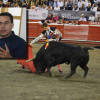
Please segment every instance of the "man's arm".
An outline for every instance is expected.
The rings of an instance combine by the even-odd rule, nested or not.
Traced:
[[[31,41],[31,45],[32,44],[43,38],[43,34],[42,34],[36,38],[35,39]]]

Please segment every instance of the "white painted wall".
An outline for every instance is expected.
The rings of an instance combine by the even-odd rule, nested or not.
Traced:
[[[26,40],[27,36],[26,29],[27,31],[26,22],[26,8],[23,8],[23,12],[22,16],[21,25],[20,37],[22,37],[26,42],[27,38]]]

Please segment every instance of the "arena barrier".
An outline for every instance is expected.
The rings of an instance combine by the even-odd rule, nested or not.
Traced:
[[[27,60],[32,59],[33,59],[32,46],[28,45],[28,51],[27,55],[28,53],[28,58],[26,59],[18,59],[17,62],[19,64],[21,64],[23,69],[26,67],[27,68],[32,72],[36,72],[36,70],[34,66],[33,61],[27,62]]]
[[[59,30],[60,32],[61,30],[62,36],[62,40],[63,42],[67,42],[71,43],[69,42],[75,43],[75,42],[79,44],[85,44],[83,43],[87,44],[100,45],[100,26],[99,24],[97,25],[92,24],[88,22],[81,22],[80,21],[81,25],[77,25],[65,24],[49,24],[49,26],[58,28]],[[28,42],[29,42],[35,38],[40,35],[43,30],[42,25],[42,23],[34,22],[28,22]],[[44,38],[40,40],[40,42],[45,40],[45,38]]]

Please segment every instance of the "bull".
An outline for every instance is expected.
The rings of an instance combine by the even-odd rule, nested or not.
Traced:
[[[56,65],[65,63],[70,64],[70,67],[71,71],[68,75],[67,77],[66,75],[66,79],[71,77],[72,75],[76,73],[76,69],[78,65],[79,66],[84,70],[84,75],[83,77],[85,78],[87,76],[89,68],[87,66],[89,59],[89,55],[88,50],[93,48],[88,47],[84,47],[76,46],[70,44],[66,44],[61,42],[52,41],[48,43],[50,44],[49,45],[47,49],[45,49],[45,46],[46,44],[43,45],[37,53],[35,59],[33,59],[34,65],[36,69],[37,74],[38,73],[44,73],[46,68],[47,68],[47,73],[50,75],[52,75],[50,70],[52,66],[56,66]]]

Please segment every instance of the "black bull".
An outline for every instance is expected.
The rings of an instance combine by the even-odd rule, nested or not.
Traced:
[[[47,68],[47,72],[51,75],[50,69],[51,67],[56,65],[65,63],[69,64],[70,63],[71,70],[70,74],[65,78],[69,78],[74,74],[75,74],[77,66],[80,66],[84,71],[84,79],[87,76],[88,70],[87,64],[89,60],[89,55],[88,50],[93,48],[86,47],[74,46],[72,45],[59,42],[56,42],[52,41],[48,43],[50,44],[49,45],[47,49],[45,49],[45,44],[41,47],[39,51],[37,52],[36,57],[37,58],[33,59],[34,65],[36,69],[36,72],[39,73],[43,73],[45,72],[45,68]]]

